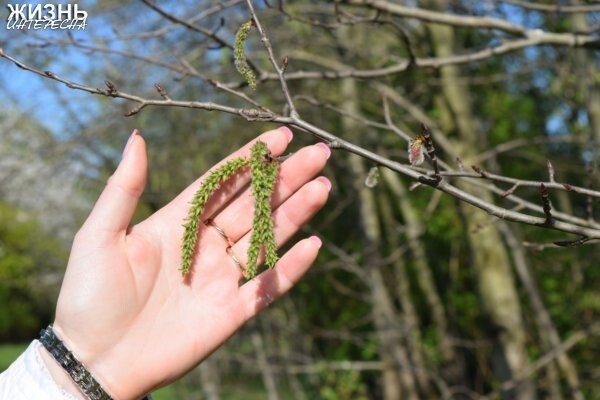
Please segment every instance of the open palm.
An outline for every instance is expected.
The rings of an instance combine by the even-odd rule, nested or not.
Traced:
[[[200,237],[191,274],[184,278],[179,270],[181,254],[182,223],[201,178],[163,208],[143,222],[128,229],[130,221],[146,182],[147,159],[144,140],[135,131],[128,143],[121,163],[105,188],[91,214],[75,238],[56,313],[55,328],[58,334],[96,377],[111,395],[118,399],[134,399],[179,377],[209,355],[247,321],[292,287],[315,260],[321,241],[315,237],[299,241],[280,260],[274,268],[241,285],[242,273],[227,250],[228,243],[215,227],[201,224]],[[282,245],[321,208],[327,199],[330,183],[323,177],[313,179],[324,166],[329,155],[327,147],[322,144],[303,148],[282,164],[273,199],[275,230],[278,245]],[[246,188],[249,178],[246,174],[240,174],[221,188],[208,202],[202,220],[212,216],[215,223],[233,243],[231,250],[243,265],[250,235],[253,212],[253,199]],[[266,143],[275,157],[283,153],[292,136],[287,127],[262,134],[258,139]],[[245,156],[250,153],[251,142],[227,158]]]

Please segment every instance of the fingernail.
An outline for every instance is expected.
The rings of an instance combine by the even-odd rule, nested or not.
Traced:
[[[327,178],[323,176],[321,176],[316,179],[325,185],[328,191],[330,191],[332,187],[332,185],[331,181]]]
[[[138,134],[139,136],[139,131],[136,129],[134,129],[129,138],[128,139],[128,140],[122,154],[122,157],[123,159],[129,150],[134,139]]]
[[[318,247],[319,249],[322,245],[322,242],[320,238],[317,236],[311,236],[309,239],[313,241]]]
[[[327,160],[329,158],[331,154],[331,150],[329,146],[322,142],[320,142],[315,145],[316,146],[320,148],[325,152]]]
[[[293,133],[287,126],[283,126],[279,128],[279,129],[285,132],[287,136],[288,140],[288,144],[289,143],[292,141],[293,137]]]

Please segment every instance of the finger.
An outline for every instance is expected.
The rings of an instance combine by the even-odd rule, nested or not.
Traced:
[[[92,231],[100,238],[111,238],[126,231],[137,205],[139,199],[146,185],[147,173],[147,158],[145,142],[137,130],[134,130],[129,139],[123,153],[123,157],[114,174],[111,176],[82,229]]]
[[[277,246],[280,247],[284,244],[306,223],[320,210],[327,200],[331,184],[327,178],[323,177],[319,177],[305,185],[273,212],[274,230]],[[247,232],[232,248],[233,254],[241,261],[242,265],[247,266],[247,250],[250,242],[251,232]],[[259,262],[264,258],[260,255]]]
[[[278,156],[282,154],[293,137],[291,130],[285,126],[280,128],[270,131],[264,133],[224,159],[213,167],[211,170],[216,169],[224,163],[232,159],[239,157],[249,157],[250,153],[250,149],[255,142],[259,140],[265,142],[274,156]],[[245,174],[237,179],[232,179],[224,183],[221,187],[218,192],[214,194],[205,206],[203,215],[208,217],[218,210],[222,205],[226,203],[243,187],[249,182],[249,175]],[[187,188],[169,204],[168,210],[175,213],[181,218],[183,214],[188,210],[190,202],[196,192],[199,188],[201,183],[210,172],[208,171]]]
[[[155,232],[157,236],[167,239],[163,246],[165,257],[170,260],[181,260],[181,240],[184,231],[183,222],[189,210],[192,198],[207,174],[205,174],[187,188],[168,204],[152,216],[139,225],[150,231]],[[282,154],[293,137],[292,133],[286,126],[264,133],[224,159],[218,164],[214,168],[236,157],[249,157],[250,149],[257,140],[261,140],[267,144],[271,152],[276,156]],[[226,182],[211,198],[205,206],[202,219],[204,221],[239,191],[249,181],[248,175]],[[203,224],[199,224],[198,242],[196,246],[196,256],[203,253],[206,248],[210,250],[210,246],[215,243],[222,243],[214,230],[208,228]],[[212,234],[207,235],[211,230]]]
[[[245,310],[244,317],[248,320],[253,317],[276,300],[293,287],[308,270],[314,262],[321,246],[321,241],[316,235],[299,242],[290,249],[281,259],[275,268],[263,272],[254,279],[244,284],[240,289],[240,301],[241,305]]]
[[[276,208],[323,169],[330,154],[330,150],[323,142],[316,145],[305,147],[296,153],[281,165],[271,203],[272,209]],[[249,188],[247,189],[214,218],[215,225],[222,229],[233,242],[237,241],[251,229],[255,201]]]

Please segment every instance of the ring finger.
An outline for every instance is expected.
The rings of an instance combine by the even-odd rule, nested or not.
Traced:
[[[275,240],[278,248],[287,242],[298,230],[303,225],[311,219],[322,207],[326,202],[331,185],[330,181],[324,177],[319,177],[306,184],[276,209],[273,214]],[[240,262],[241,266],[245,271],[248,267],[247,264],[247,251],[249,247],[250,239],[252,232],[250,231],[236,241],[230,250],[233,256]],[[260,264],[264,258],[262,254],[259,257],[258,264]],[[240,275],[244,272],[240,270]],[[231,261],[236,263],[235,259]]]

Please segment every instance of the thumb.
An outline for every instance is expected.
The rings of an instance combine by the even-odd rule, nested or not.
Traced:
[[[85,224],[83,229],[89,232],[93,232],[94,236],[109,239],[113,238],[127,229],[137,205],[139,199],[146,185],[147,173],[147,156],[145,142],[138,131],[134,130],[129,139],[123,152],[123,157],[116,171],[109,179],[105,188],[101,194]]]

